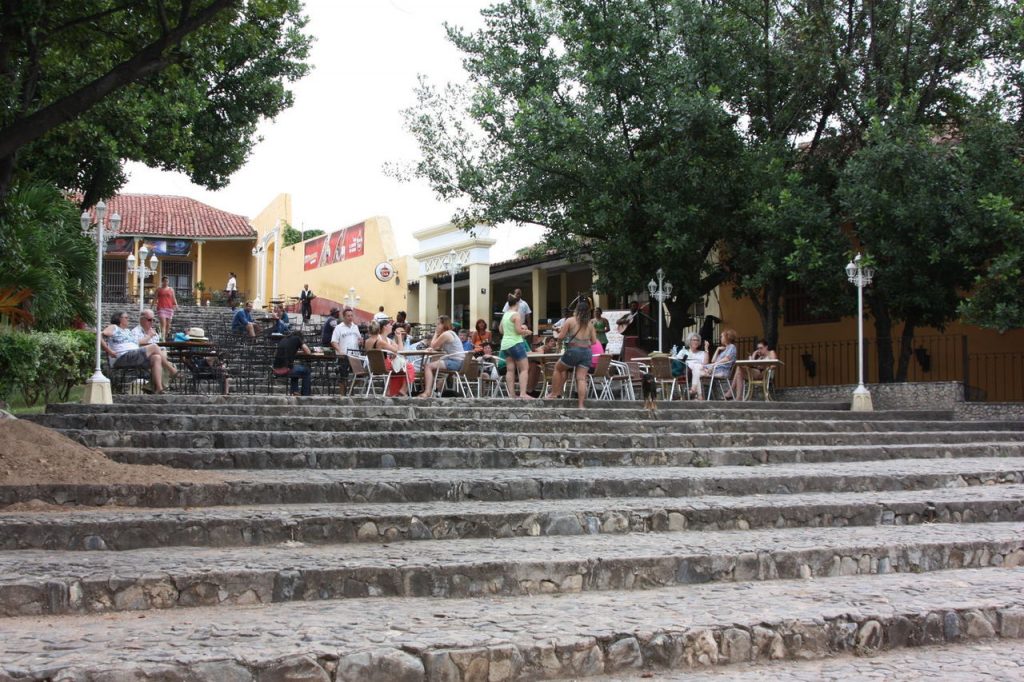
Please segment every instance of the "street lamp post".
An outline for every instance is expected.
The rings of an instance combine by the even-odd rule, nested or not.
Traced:
[[[355,287],[350,287],[349,291],[344,297],[344,301],[346,306],[350,308],[355,309],[357,305],[360,301],[361,297],[357,295]]]
[[[658,309],[657,313],[658,323],[658,350],[663,351],[662,332],[663,311],[662,308],[663,303],[671,297],[673,287],[671,283],[664,280],[664,273],[663,269],[659,268],[656,273],[657,279],[657,284],[653,279],[648,282],[648,290],[651,297],[658,301]]]
[[[864,344],[863,321],[863,289],[872,283],[874,268],[862,265],[862,257],[859,252],[845,268],[849,282],[857,288],[858,300],[858,379],[859,383],[853,394],[851,410],[856,411],[873,411],[871,395],[864,383]]]
[[[449,254],[442,260],[442,264],[450,278],[451,296],[451,302],[450,317],[454,325],[455,295],[455,287],[454,280],[456,275],[462,269],[458,262],[458,257],[455,250],[450,250]]]
[[[155,275],[158,267],[158,260],[155,249],[147,267],[146,261],[149,251],[146,246],[142,246],[139,252],[139,262],[137,266],[134,254],[129,254],[127,258],[127,266],[128,272],[137,275],[139,295],[139,312],[141,313],[144,307],[144,284],[146,279],[151,275]]]
[[[112,404],[110,380],[102,373],[101,333],[103,328],[102,317],[102,273],[103,257],[107,239],[116,236],[120,226],[121,219],[118,213],[111,214],[109,229],[105,230],[106,204],[102,200],[95,206],[96,220],[94,228],[90,214],[84,210],[80,218],[82,233],[94,239],[97,246],[97,274],[95,308],[96,341],[95,346],[95,372],[86,382],[86,389],[82,399],[84,404]]]

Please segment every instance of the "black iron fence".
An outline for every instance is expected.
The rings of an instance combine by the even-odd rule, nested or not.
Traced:
[[[970,353],[965,335],[933,335],[915,337],[904,357],[902,339],[884,340],[885,345],[892,350],[892,378],[914,382],[955,381],[965,383],[967,400],[995,402],[1024,401],[1024,352]],[[780,344],[777,352],[784,365],[778,376],[778,386],[783,387],[816,386],[854,384],[858,381],[857,353],[859,343],[855,339],[787,344]],[[865,338],[864,349],[865,382],[872,383],[879,382],[878,346],[874,338]],[[740,357],[747,357],[758,340],[754,337],[743,337],[737,343]],[[900,378],[901,358],[904,371]]]

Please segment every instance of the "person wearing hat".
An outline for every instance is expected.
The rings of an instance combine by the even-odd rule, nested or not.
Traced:
[[[299,395],[299,379],[302,383],[301,396],[311,396],[311,380],[309,367],[300,363],[295,363],[295,357],[300,350],[304,353],[309,354],[310,350],[302,340],[302,334],[300,330],[291,331],[278,343],[272,365],[272,371],[277,376],[288,376],[290,380],[290,392],[292,396]]]
[[[340,311],[338,307],[332,307],[327,318],[324,323],[321,334],[321,345],[325,347],[330,346],[334,330],[339,321]]]

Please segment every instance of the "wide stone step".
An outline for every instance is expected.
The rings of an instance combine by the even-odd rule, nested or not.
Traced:
[[[456,436],[468,433],[481,437],[506,437],[513,434],[563,435],[567,437],[600,436],[618,434],[666,434],[675,435],[713,433],[725,430],[736,433],[849,432],[863,433],[916,431],[921,432],[993,431],[1017,433],[1024,437],[1024,422],[1001,421],[977,422],[882,420],[858,421],[849,420],[765,419],[731,418],[724,420],[650,418],[626,423],[613,421],[493,419],[493,415],[484,423],[479,418],[413,419],[353,419],[342,417],[266,416],[184,415],[142,414],[129,416],[114,414],[56,414],[35,416],[31,420],[50,428],[117,431],[148,430],[164,433],[202,430],[207,432],[234,431],[244,424],[246,430],[254,432],[301,433],[310,435],[345,432],[358,433],[426,433]]]
[[[0,549],[91,550],[121,550],[188,545],[209,547],[254,546],[299,542],[313,545],[356,542],[380,543],[401,540],[434,540],[680,531],[739,530],[770,528],[915,525],[922,523],[966,523],[1024,521],[1024,485],[1008,485],[907,491],[667,498],[631,498],[580,500],[537,500],[502,502],[446,502],[391,504],[349,504],[248,507],[220,507],[180,510],[82,510],[74,514],[58,512],[11,512],[0,514]]]
[[[803,661],[782,661],[759,665],[746,663],[732,667],[693,671],[659,671],[653,675],[659,682],[762,682],[766,680],[786,680],[790,682],[805,682],[869,680],[883,680],[887,682],[975,682],[979,680],[1024,680],[1024,646],[1015,639],[993,639],[942,646],[928,646],[877,652],[860,652],[874,655],[843,655],[832,659]],[[652,672],[638,672],[593,678],[595,682],[641,682],[653,678]]]
[[[667,467],[571,468],[472,470],[229,470],[216,473],[221,482],[143,485],[132,484],[28,485],[0,485],[0,506],[37,499],[49,503],[93,506],[113,504],[134,507],[180,507],[338,502],[409,502],[474,500],[491,501],[625,497],[678,497],[714,494],[731,495],[906,490],[1024,482],[1024,458],[1010,457],[725,467]]]
[[[730,419],[734,418],[771,420],[779,418],[787,419],[873,421],[951,420],[954,414],[948,410],[882,410],[870,412],[856,412],[831,409],[798,409],[777,407],[780,403],[739,403],[710,401],[691,408],[650,411],[637,407],[606,408],[601,403],[583,410],[544,403],[540,404],[510,401],[498,403],[504,407],[500,412],[515,420],[532,421],[556,421],[569,418],[580,421],[618,421],[644,419]],[[314,401],[287,406],[287,413],[294,416],[357,419],[445,419],[452,418],[493,420],[497,413],[488,401],[452,406],[437,404],[421,406],[419,402],[400,404],[367,404],[343,405]],[[150,403],[120,403],[109,405],[66,403],[47,405],[47,413],[52,415],[89,414],[141,415],[230,416],[245,418],[252,416],[280,417],[283,405],[219,403],[179,404],[162,405]]]
[[[63,434],[88,446],[104,448],[280,448],[300,450],[311,448],[350,448],[403,449],[436,448],[471,450],[482,449],[572,449],[607,448],[645,450],[704,447],[798,445],[911,444],[929,440],[945,443],[957,443],[987,441],[1024,441],[1024,431],[959,430],[922,432],[905,430],[870,432],[839,430],[807,430],[785,433],[719,431],[706,433],[634,433],[631,428],[614,433],[565,433],[557,432],[535,433],[484,432],[479,428],[466,432],[430,431],[257,431],[248,429],[243,421],[239,420],[233,429],[221,431],[90,430],[58,429]]]
[[[97,612],[367,597],[466,597],[608,590],[650,589],[679,584],[775,580],[898,572],[918,573],[961,568],[1014,567],[1024,564],[1024,523],[997,523],[965,525],[934,524],[906,527],[807,528],[709,532],[472,539],[444,542],[305,546],[283,545],[255,548],[163,548],[108,552],[79,552],[28,550],[0,553],[0,616]]]
[[[913,444],[813,446],[803,444],[743,447],[654,448],[641,450],[618,448],[567,448],[553,449],[483,448],[467,450],[418,447],[414,449],[377,448],[103,448],[112,460],[133,464],[157,464],[190,469],[260,469],[283,468],[318,469],[357,468],[531,468],[569,466],[702,466],[745,465],[810,462],[840,462],[914,458],[1003,457],[1024,457],[1024,440],[1003,443],[997,434],[956,434],[958,443],[939,434],[921,434]]]
[[[274,679],[338,680],[342,682],[404,682],[580,678],[650,668],[690,668],[781,659],[818,659],[846,652],[870,653],[876,650],[1024,635],[1024,569],[985,569],[913,574],[863,575],[816,580],[705,584],[640,591],[475,599],[357,599],[247,607],[181,609],[133,613],[54,618],[13,618],[0,621],[0,670],[11,677],[77,679],[108,674],[109,679],[207,679],[248,681]]]

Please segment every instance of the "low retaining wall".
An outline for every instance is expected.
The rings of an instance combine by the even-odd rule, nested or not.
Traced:
[[[880,410],[913,409],[952,410],[956,420],[976,421],[983,420],[1024,420],[1024,403],[965,402],[962,382],[901,382],[901,383],[867,384],[874,408]],[[856,385],[844,385],[783,388],[776,390],[776,398],[781,401],[804,402],[851,402]]]

